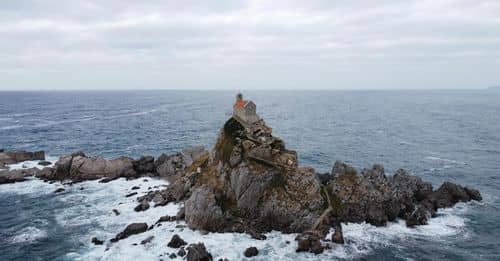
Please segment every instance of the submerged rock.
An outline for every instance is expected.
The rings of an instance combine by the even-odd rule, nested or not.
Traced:
[[[105,242],[104,241],[97,239],[99,238],[93,237],[91,240],[92,243],[96,245],[101,245]]]
[[[124,197],[131,197],[138,194],[137,192],[133,192],[128,194]]]
[[[133,209],[137,212],[138,212],[147,210],[150,207],[147,201],[145,200],[143,200],[143,201]]]
[[[116,242],[120,240],[128,237],[132,235],[142,233],[146,231],[147,231],[148,227],[146,223],[132,223],[125,228],[125,230],[116,235],[115,238],[111,239],[111,242]]]
[[[38,165],[44,166],[48,166],[52,164],[52,163],[48,161],[43,160],[39,162]]]
[[[66,190],[63,188],[59,188],[55,190],[54,193],[58,193],[63,192]]]
[[[154,238],[154,236],[150,236],[146,238],[147,239],[142,240],[140,244],[145,245],[145,244],[149,244]]]

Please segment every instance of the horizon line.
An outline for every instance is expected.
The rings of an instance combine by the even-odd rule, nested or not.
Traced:
[[[370,89],[366,88],[344,89],[325,89],[321,88],[311,89],[273,88],[261,88],[253,89],[237,88],[233,89],[223,88],[211,88],[205,89],[189,88],[185,89],[175,88],[149,88],[145,89],[137,88],[105,88],[99,89],[95,88],[85,89],[81,88],[69,89],[61,89],[57,88],[49,89],[23,89],[19,90],[13,89],[0,89],[0,92],[74,92],[97,91],[237,91],[296,91],[300,92],[307,91],[468,91],[491,90],[500,88],[500,86],[487,86],[489,87],[477,88],[410,88],[406,89],[396,88],[378,88]]]

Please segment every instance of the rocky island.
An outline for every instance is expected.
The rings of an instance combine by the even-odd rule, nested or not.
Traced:
[[[439,188],[434,189],[432,184],[402,169],[397,170],[392,176],[386,175],[383,165],[376,164],[371,167],[360,170],[340,161],[335,162],[330,173],[318,173],[311,167],[300,165],[296,151],[286,148],[284,141],[272,134],[272,129],[258,116],[254,102],[248,102],[241,108],[235,108],[233,115],[220,130],[213,148],[209,151],[202,146],[189,147],[174,155],[143,156],[138,159],[123,156],[112,160],[89,156],[82,151],[63,156],[53,165],[44,161],[44,152],[10,152],[0,151],[0,184],[25,181],[32,176],[50,182],[76,183],[82,181],[99,179],[104,183],[120,178],[133,179],[144,177],[154,177],[167,180],[170,184],[164,189],[150,190],[147,194],[138,196],[135,211],[147,211],[152,206],[164,206],[172,202],[183,203],[183,207],[176,216],[161,217],[156,224],[136,223],[131,224],[113,238],[105,239],[115,242],[132,235],[154,228],[163,222],[171,222],[183,219],[189,227],[202,232],[228,232],[247,233],[256,239],[265,240],[265,233],[273,230],[297,234],[297,252],[307,251],[318,254],[328,250],[332,243],[343,244],[342,224],[347,222],[360,223],[364,222],[377,226],[383,226],[398,219],[403,219],[409,227],[427,224],[428,220],[436,215],[438,209],[452,206],[459,202],[482,199],[478,190],[445,181]],[[187,260],[212,260],[211,256],[203,244],[188,244],[178,236],[174,236],[169,245],[180,249],[177,255],[186,256]],[[43,160],[39,163],[48,167],[16,170],[1,169],[8,165],[26,160]],[[259,255],[256,247],[245,250],[245,256]],[[103,239],[93,238],[92,242],[102,245]],[[335,231],[330,238],[325,238],[331,229]]]

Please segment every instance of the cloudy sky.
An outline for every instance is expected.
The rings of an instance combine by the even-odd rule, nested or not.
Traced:
[[[419,89],[482,88],[500,84],[500,0],[419,0],[413,1],[391,0],[371,1],[333,0],[317,1],[233,1],[103,0],[0,0],[0,90],[43,89],[308,89]]]

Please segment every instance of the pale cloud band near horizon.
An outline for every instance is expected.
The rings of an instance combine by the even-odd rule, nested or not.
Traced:
[[[86,0],[75,1],[3,0],[0,6],[0,90],[45,89],[235,89],[432,89],[469,88],[478,89],[500,84],[500,1],[441,0],[407,1],[222,1],[108,1]]]

